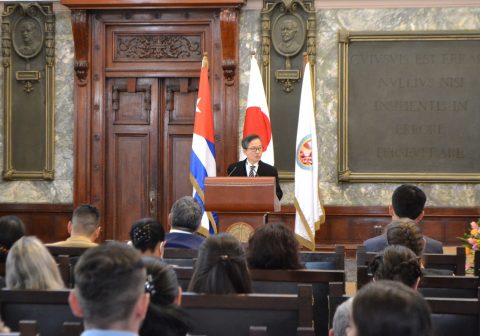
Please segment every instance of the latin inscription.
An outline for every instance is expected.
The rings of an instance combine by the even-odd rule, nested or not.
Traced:
[[[349,168],[353,172],[410,172],[433,173],[480,172],[480,158],[478,146],[480,135],[478,128],[480,124],[480,95],[478,91],[480,84],[480,40],[422,41],[412,40],[399,42],[391,41],[353,42],[349,44],[348,61],[348,141]]]

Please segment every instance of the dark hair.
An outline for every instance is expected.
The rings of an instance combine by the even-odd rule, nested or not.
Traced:
[[[399,218],[409,218],[413,220],[419,217],[424,209],[426,201],[426,196],[424,192],[419,188],[415,186],[411,185],[400,185],[394,192],[392,196],[392,206],[395,213]]]
[[[400,282],[388,280],[383,280],[376,282],[372,282],[361,288],[354,298],[352,310],[352,317],[357,331],[356,336],[429,336],[433,335],[429,307],[421,295],[417,292]]]
[[[7,257],[8,252],[14,243],[18,240],[25,235],[25,226],[21,219],[16,216],[11,215],[9,216],[4,216],[0,217],[0,262],[5,262]]]
[[[89,236],[92,235],[99,225],[100,215],[99,210],[95,206],[88,204],[82,204],[75,209],[72,216],[72,225],[75,232]]]
[[[232,235],[224,233],[207,237],[199,248],[198,257],[188,290],[199,293],[214,294],[247,293],[251,293],[251,281],[246,262],[245,253],[239,241]]]
[[[128,319],[141,295],[145,292],[145,286],[146,272],[139,252],[126,244],[115,242],[111,242],[88,249],[79,259],[75,267],[75,289],[85,322],[95,328],[108,329],[113,323]]]
[[[248,149],[249,143],[256,139],[259,139],[262,143],[263,145],[263,141],[262,140],[260,136],[256,134],[249,134],[242,139],[241,144],[243,149]]]
[[[202,217],[202,209],[199,203],[195,201],[193,197],[189,196],[184,196],[177,200],[173,205],[171,209],[171,223],[172,227],[184,230],[191,232],[195,232],[200,225]]]
[[[259,226],[250,238],[247,253],[248,266],[253,269],[298,269],[302,268],[298,255],[299,245],[293,233],[289,228],[282,224],[276,223]]]
[[[145,286],[146,291],[150,293],[150,302],[148,310],[139,332],[139,336],[176,336],[184,335],[190,330],[190,323],[184,311],[177,305],[174,302],[179,292],[179,286],[176,274],[173,268],[158,258],[152,257],[143,257],[143,261],[146,267],[147,273],[147,280]]]
[[[386,232],[387,241],[388,245],[400,245],[408,247],[411,250],[418,256],[421,256],[425,245],[425,242],[421,231],[417,224],[412,220],[404,218],[405,219],[395,220],[387,225]]]
[[[148,250],[153,251],[159,242],[165,241],[165,232],[163,227],[160,222],[152,218],[143,218],[134,223],[131,228],[130,233],[130,238],[134,247],[139,250],[143,252]]]
[[[407,247],[399,245],[392,245],[386,247],[382,253],[375,257],[369,266],[375,280],[390,280],[399,281],[412,288],[416,284],[418,279],[422,274],[420,261],[417,255]]]

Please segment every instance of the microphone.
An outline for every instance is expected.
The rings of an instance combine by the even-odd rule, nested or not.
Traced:
[[[229,178],[237,168],[237,167],[236,165],[228,175]]]

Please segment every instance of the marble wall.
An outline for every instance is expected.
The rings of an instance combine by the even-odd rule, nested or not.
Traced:
[[[408,9],[317,9],[317,47],[316,118],[320,166],[319,176],[321,195],[326,205],[344,205],[361,206],[388,205],[393,191],[398,185],[389,183],[337,183],[337,145],[338,69],[337,34],[338,30],[359,31],[389,31],[444,30],[480,30],[480,8],[410,8]],[[241,68],[246,71],[240,71],[240,122],[239,139],[241,136],[248,86],[250,49],[260,50],[260,15],[258,10],[244,10],[241,14],[240,50]],[[480,205],[480,184],[444,184],[426,183],[418,185],[426,192],[428,198],[427,206],[436,207],[472,207]],[[293,203],[294,183],[281,184],[284,191],[283,203]]]
[[[338,101],[337,84],[337,31],[341,29],[357,31],[471,30],[480,30],[480,8],[413,8],[409,9],[317,9],[317,78],[316,89],[317,104],[316,119],[320,152],[320,182],[321,194],[326,205],[388,205],[391,193],[398,184],[365,183],[347,184],[339,184],[336,179],[337,143],[337,105]],[[55,178],[53,182],[34,181],[30,182],[16,181],[12,182],[0,181],[0,203],[16,202],[21,203],[70,203],[73,199],[73,99],[72,91],[74,82],[73,65],[73,45],[69,10],[56,4],[56,83]],[[247,95],[250,63],[249,56],[252,49],[260,50],[260,15],[259,10],[244,9],[241,13],[240,50],[240,115],[238,137],[241,138]],[[480,206],[480,184],[420,184],[428,196],[428,206],[469,207]],[[286,183],[282,186],[285,193],[283,204],[293,203],[294,183]],[[3,132],[0,132],[0,166],[3,167]],[[0,110],[3,115],[3,98],[0,97]],[[0,118],[0,130],[3,130],[3,118]],[[0,91],[4,83],[0,80]],[[3,12],[3,4],[0,8]]]
[[[55,181],[5,181],[0,179],[0,203],[73,203],[73,84],[73,83],[73,44],[69,9],[58,5],[54,5],[56,16],[55,54],[56,58],[55,71],[55,144]],[[3,124],[3,93],[0,99],[0,112],[2,116],[0,120],[0,166],[3,170],[3,145],[4,141]],[[3,92],[3,67],[0,67],[0,92]],[[3,12],[4,5],[0,3],[0,11]]]

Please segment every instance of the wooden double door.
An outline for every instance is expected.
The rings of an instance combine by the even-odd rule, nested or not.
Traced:
[[[166,225],[169,207],[177,198],[193,193],[189,178],[189,166],[195,107],[198,90],[198,78],[109,78],[106,82],[106,101],[105,184],[106,195],[105,204],[106,237],[124,240],[129,239],[129,231],[132,223],[143,217],[157,218]]]

